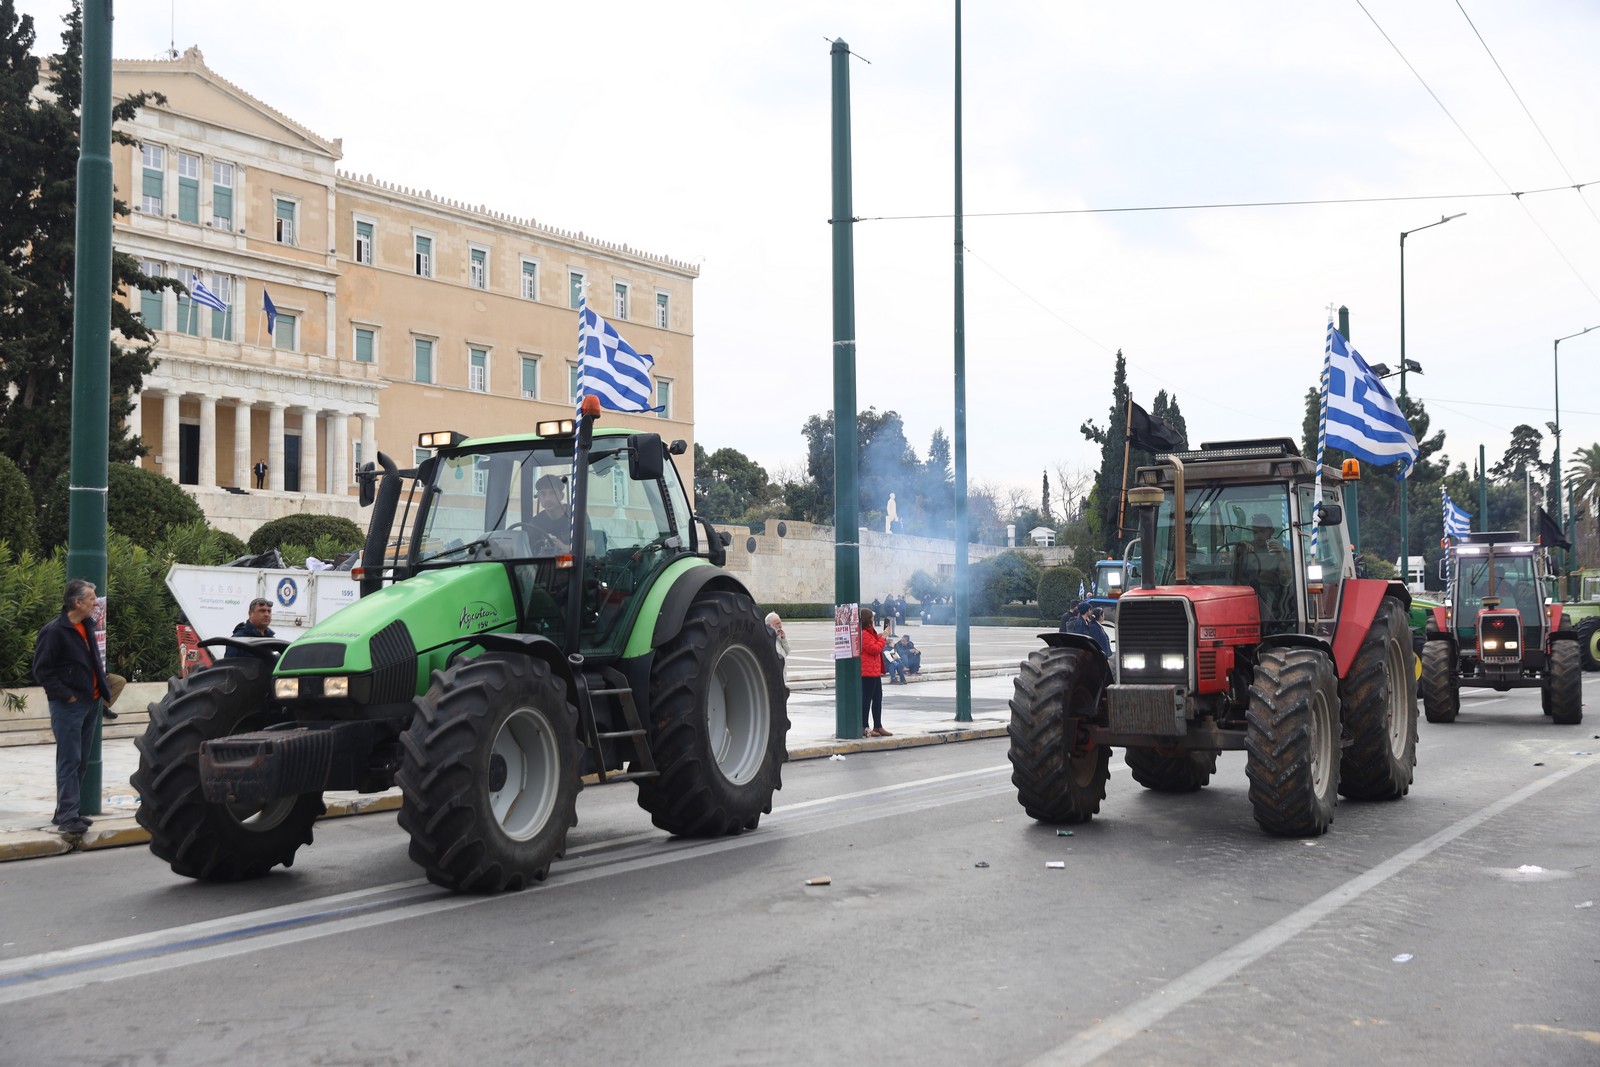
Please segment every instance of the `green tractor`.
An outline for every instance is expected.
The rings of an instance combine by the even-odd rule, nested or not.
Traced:
[[[639,803],[667,834],[710,838],[753,830],[770,808],[786,756],[787,692],[774,644],[748,590],[722,567],[727,539],[694,515],[670,457],[685,450],[650,433],[595,429],[599,405],[590,398],[576,418],[538,425],[536,434],[472,439],[456,434],[423,434],[418,444],[436,451],[413,470],[400,471],[386,455],[362,472],[362,503],[375,505],[358,577],[362,597],[293,640],[223,637],[205,643],[228,648],[214,666],[171,682],[139,741],[138,820],[151,834],[150,850],[180,875],[217,882],[260,877],[310,843],[326,790],[402,791],[399,824],[410,834],[410,855],[432,882],[456,891],[494,893],[541,881],[564,852],[582,783],[636,781]]]
[[[1587,671],[1600,670],[1600,571],[1586,568],[1572,572],[1569,577],[1574,594],[1565,605],[1565,614],[1569,624],[1578,635],[1583,668]]]

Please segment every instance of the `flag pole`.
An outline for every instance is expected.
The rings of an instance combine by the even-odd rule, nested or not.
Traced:
[[[1325,358],[1321,376],[1321,393],[1320,397],[1316,462],[1313,515],[1321,508],[1321,499],[1324,455],[1326,450],[1326,430],[1331,361],[1333,323],[1330,318],[1325,345]],[[1313,522],[1311,537],[1311,556],[1315,560],[1319,544],[1319,526]]]
[[[265,304],[259,310],[257,328],[257,333],[254,347],[259,348],[263,322],[265,318]]]
[[[1117,523],[1117,535],[1120,541],[1124,536],[1124,523],[1127,494],[1127,475],[1131,438],[1131,411],[1132,405],[1131,390],[1129,390],[1125,409],[1124,432],[1124,452],[1121,479],[1119,483],[1119,507]]]

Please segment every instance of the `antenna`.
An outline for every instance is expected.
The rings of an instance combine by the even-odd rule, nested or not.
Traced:
[[[175,60],[180,56],[175,46],[175,12],[176,0],[171,0],[170,7],[170,23],[171,29],[169,41],[169,48],[164,55],[169,60]]]

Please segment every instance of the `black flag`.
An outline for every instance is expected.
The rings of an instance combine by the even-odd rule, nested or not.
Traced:
[[[1560,548],[1570,550],[1571,546],[1570,542],[1563,534],[1558,523],[1549,514],[1543,507],[1538,507],[1538,533],[1539,543],[1546,548]]]
[[[1152,416],[1136,403],[1130,403],[1129,436],[1134,446],[1150,452],[1172,452],[1184,450],[1187,446],[1185,436],[1162,419]]]

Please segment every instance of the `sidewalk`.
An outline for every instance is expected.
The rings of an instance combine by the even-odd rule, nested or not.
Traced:
[[[787,748],[791,761],[1004,736],[1009,718],[1007,706],[1018,659],[974,659],[971,665],[972,722],[954,722],[955,681],[953,668],[931,668],[905,686],[885,686],[885,723],[894,736],[843,740],[837,737],[833,671],[809,664],[791,669]],[[159,699],[165,686],[131,685],[118,703],[119,719],[106,725],[102,749],[102,812],[82,837],[63,836],[50,825],[55,803],[54,743],[47,730],[28,733],[29,741],[0,747],[0,862],[147,843],[149,834],[135,822],[138,799],[128,782],[139,761],[133,738],[144,732],[146,702]],[[393,811],[401,806],[398,788],[378,794],[331,792],[325,794],[328,818]]]

